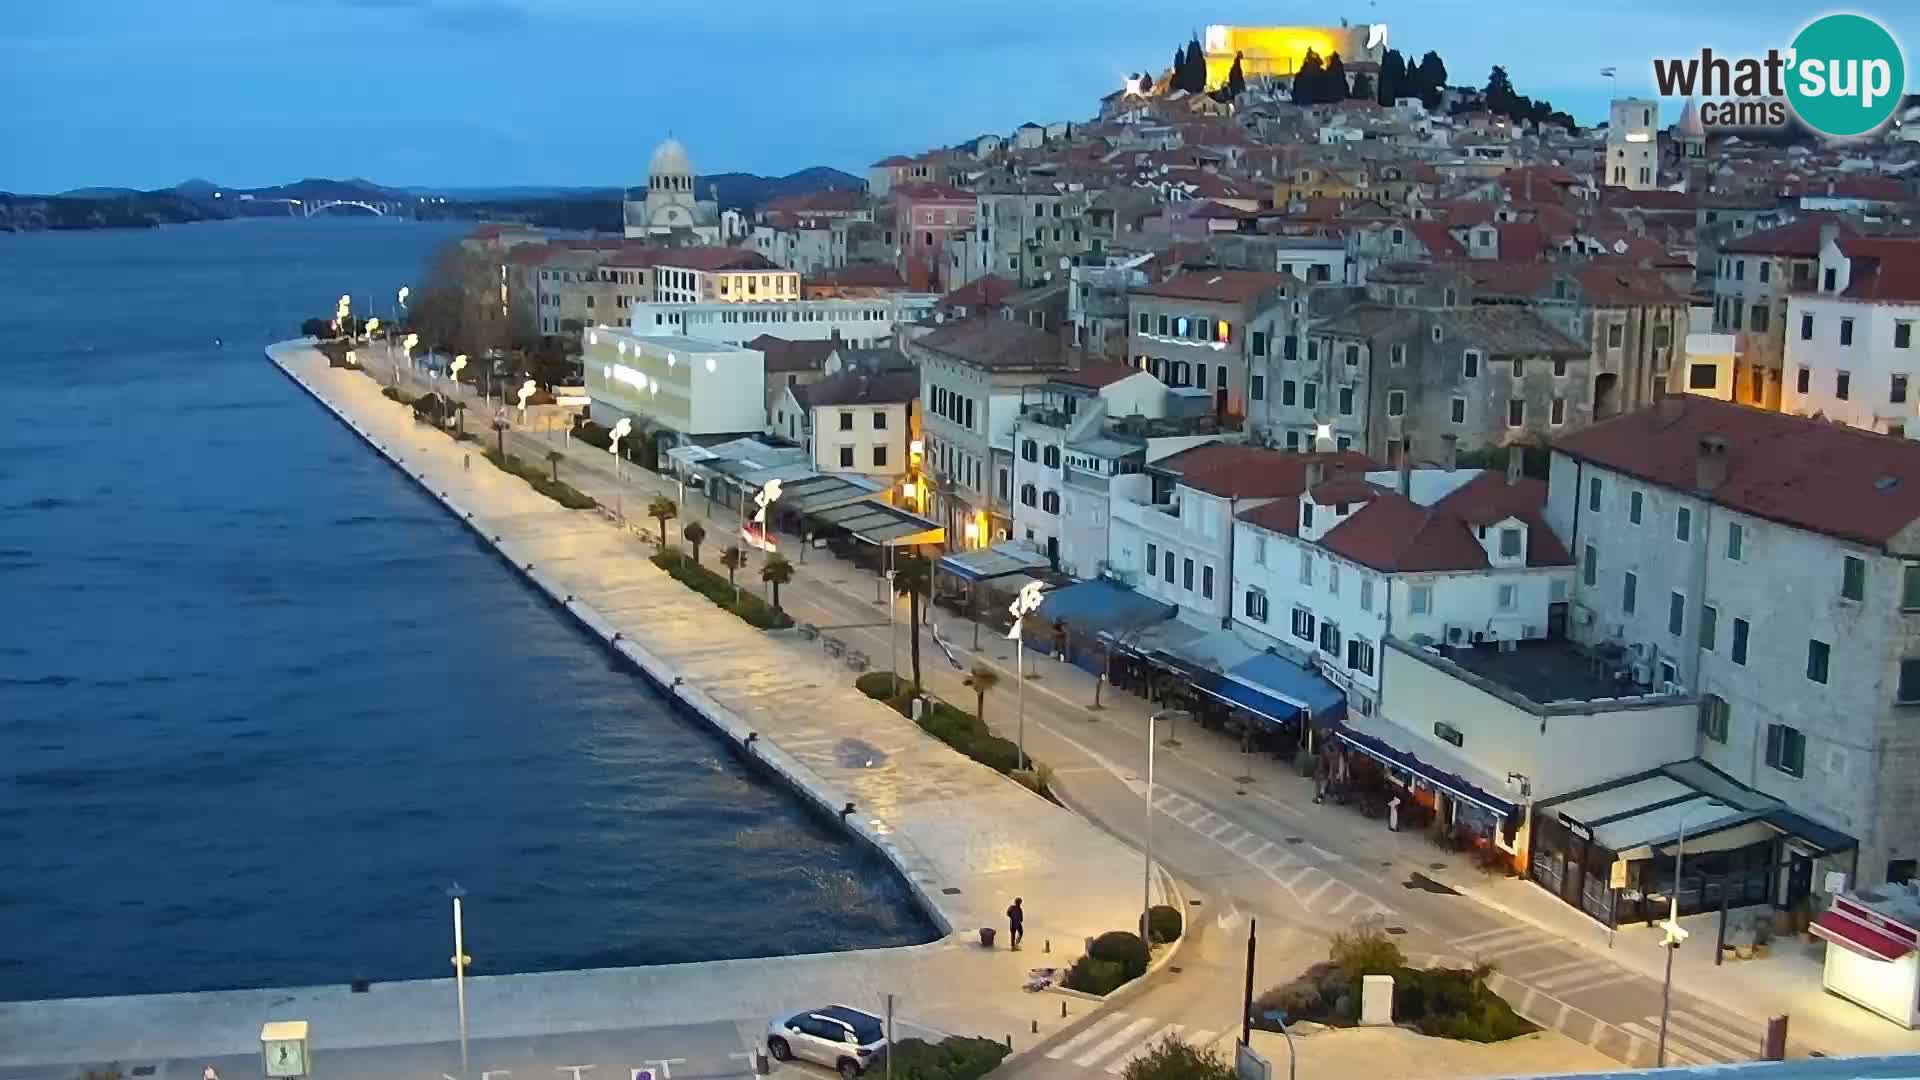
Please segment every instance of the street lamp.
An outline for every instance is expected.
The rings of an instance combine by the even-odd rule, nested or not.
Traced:
[[[1148,758],[1145,817],[1145,846],[1143,876],[1143,902],[1141,920],[1141,939],[1150,945],[1150,903],[1153,860],[1153,809],[1155,782],[1155,737],[1158,723],[1163,719],[1172,724],[1187,714],[1182,710],[1159,710],[1149,716],[1146,731]]]
[[[464,982],[464,973],[472,958],[464,953],[463,915],[462,902],[467,892],[456,882],[447,891],[452,907],[455,952],[451,960],[455,969],[461,1061],[461,1079],[465,1080],[469,1075],[468,1036]]]
[[[1009,610],[1014,620],[1007,636],[1016,642],[1018,738],[1017,753],[1019,768],[1024,770],[1028,767],[1024,749],[1024,684],[1025,678],[1023,626],[1025,616],[1037,610],[1042,604],[1042,583],[1033,581],[1022,587],[1010,605]]]
[[[632,420],[628,417],[621,417],[610,431],[609,452],[614,456],[616,479],[623,479],[619,449],[619,442],[632,432]]]
[[[1674,878],[1669,892],[1670,908],[1668,919],[1662,924],[1663,936],[1661,944],[1667,951],[1663,989],[1663,998],[1656,1067],[1665,1068],[1670,1011],[1674,955],[1689,933],[1678,924],[1677,903],[1687,822],[1698,811],[1727,809],[1726,803],[1710,799],[1681,815],[1676,843]]]

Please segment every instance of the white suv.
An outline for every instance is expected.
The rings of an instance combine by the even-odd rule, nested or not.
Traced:
[[[887,1043],[881,1017],[842,1005],[831,1005],[794,1014],[783,1019],[774,1019],[768,1026],[767,1045],[770,1056],[779,1061],[798,1059],[834,1068],[847,1080],[858,1077]]]

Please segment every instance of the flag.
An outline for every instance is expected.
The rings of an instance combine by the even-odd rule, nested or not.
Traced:
[[[1600,69],[1601,76],[1611,78],[1617,76],[1617,68],[1611,66]]]

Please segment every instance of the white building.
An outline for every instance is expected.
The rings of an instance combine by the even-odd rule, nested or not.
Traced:
[[[777,265],[800,275],[811,275],[821,271],[845,267],[847,260],[849,219],[780,214],[754,225],[751,232],[751,243],[755,252]]]
[[[1659,179],[1658,141],[1659,125],[1659,102],[1649,99],[1625,98],[1612,101],[1605,150],[1604,185],[1632,190],[1647,190],[1657,188]]]
[[[791,341],[823,340],[837,335],[856,347],[870,347],[892,339],[898,326],[932,318],[940,298],[930,294],[899,294],[885,297],[754,303],[658,303],[633,305],[628,314],[631,327],[639,333],[682,335],[740,345],[766,333]]]
[[[1227,626],[1232,612],[1234,520],[1243,512],[1277,500],[1296,497],[1305,489],[1312,466],[1339,465],[1358,470],[1372,463],[1357,453],[1298,454],[1233,444],[1211,443],[1176,453],[1148,466],[1142,474],[1113,476],[1109,486],[1110,533],[1108,559],[1111,568],[1128,576],[1141,594],[1177,606],[1183,621],[1215,630]]]
[[[1869,430],[1920,437],[1920,426],[1915,423],[1919,389],[1913,382],[1920,373],[1920,343],[1915,340],[1916,324],[1920,324],[1920,238],[1878,238],[1837,233],[1823,243],[1813,292],[1795,292],[1788,298],[1785,355],[1787,377],[1782,395],[1781,410],[1803,416],[1818,416]]]
[[[862,371],[844,371],[806,385],[787,385],[781,412],[791,420],[791,426],[780,432],[807,447],[814,469],[822,473],[861,474],[888,485],[906,475],[911,463],[911,444],[917,435],[918,374],[911,372],[872,374]]]
[[[1405,469],[1320,478],[1295,499],[1282,499],[1239,514],[1234,527],[1235,621],[1241,628],[1312,655],[1324,675],[1347,693],[1350,709],[1370,716],[1383,693],[1380,649],[1389,636],[1458,646],[1548,638],[1550,629],[1564,629],[1573,566],[1567,551],[1543,520],[1546,486],[1538,481],[1468,469]]]
[[[1559,439],[1554,449],[1547,519],[1579,560],[1570,628],[1576,639],[1619,656],[1639,684],[1698,694],[1702,699],[1698,753],[1706,763],[1823,827],[1857,840],[1859,885],[1911,877],[1920,854],[1920,541],[1920,445],[1837,425],[1682,395]],[[1854,873],[1854,853],[1788,837],[1783,903],[1825,890],[1823,870]]]
[[[622,418],[645,420],[685,437],[760,431],[766,425],[763,355],[754,350],[676,335],[648,335],[600,327],[586,332],[582,361],[592,417],[608,427]]]
[[[1053,565],[1074,576],[1092,577],[1107,554],[1105,542],[1095,547],[1068,533],[1069,503],[1090,519],[1087,526],[1104,536],[1106,478],[1116,470],[1138,467],[1146,445],[1127,443],[1124,454],[1108,455],[1103,447],[1074,453],[1081,444],[1104,439],[1109,417],[1164,417],[1167,388],[1150,374],[1118,364],[1092,364],[1024,388],[1013,427],[1012,535],[1046,554]],[[1079,500],[1069,481],[1069,458],[1080,457],[1079,470],[1097,483],[1082,482]]]
[[[689,247],[674,250],[660,257],[653,270],[653,301],[657,303],[771,303],[800,300],[800,273],[784,268],[753,251],[722,247]]]
[[[726,240],[716,198],[700,199],[696,190],[697,176],[684,146],[675,139],[670,138],[658,145],[650,159],[646,195],[640,200],[627,199],[624,204],[625,234],[628,238],[682,238],[705,244],[716,244]]]

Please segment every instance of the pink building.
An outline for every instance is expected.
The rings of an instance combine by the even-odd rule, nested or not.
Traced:
[[[922,183],[895,187],[895,234],[899,241],[899,270],[911,290],[925,292],[946,292],[951,286],[948,281],[946,253],[949,239],[969,232],[977,221],[977,199],[973,193],[940,184]]]

